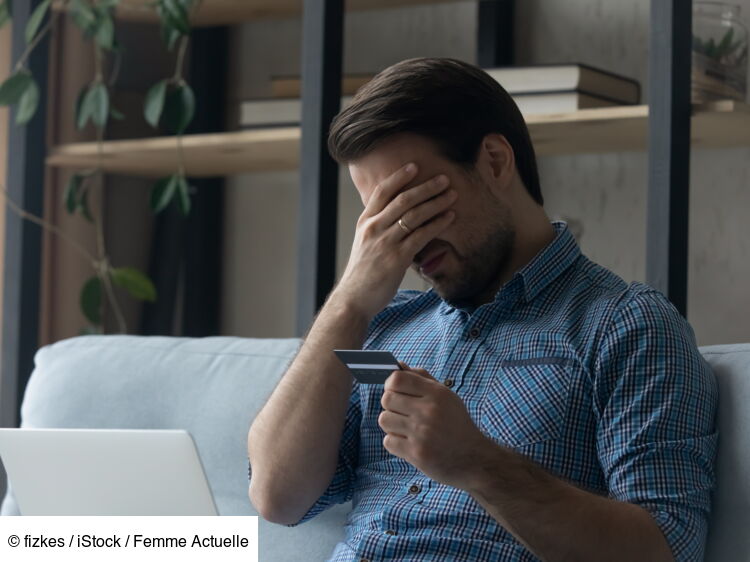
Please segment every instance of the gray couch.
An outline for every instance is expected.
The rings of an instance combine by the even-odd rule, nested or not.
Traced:
[[[23,427],[158,428],[184,428],[193,434],[221,515],[256,515],[247,497],[246,429],[270,393],[299,344],[299,340],[248,339],[221,337],[199,339],[125,336],[86,336],[66,340],[41,349],[22,406]],[[750,431],[750,344],[705,347],[701,350],[720,381],[718,489],[715,495],[707,561],[750,561]],[[289,528],[260,521],[260,561],[325,560],[342,536],[349,504],[335,507],[300,527]],[[3,516],[19,514],[10,489],[0,511]]]

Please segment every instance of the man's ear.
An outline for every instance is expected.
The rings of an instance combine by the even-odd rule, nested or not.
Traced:
[[[495,133],[489,133],[482,139],[479,152],[477,164],[481,172],[494,188],[504,191],[507,187],[511,185],[515,172],[515,161],[514,152],[510,144],[503,135]]]

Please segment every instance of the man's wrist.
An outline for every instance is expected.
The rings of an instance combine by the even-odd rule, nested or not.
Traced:
[[[324,306],[325,313],[333,316],[343,321],[354,323],[358,325],[362,324],[368,326],[374,315],[370,312],[367,309],[358,298],[351,294],[338,289],[334,289],[329,296]]]
[[[465,478],[460,487],[476,498],[485,495],[488,489],[496,489],[498,478],[502,478],[502,472],[507,464],[508,451],[486,436],[482,435],[482,440],[476,450],[476,457],[466,471]]]

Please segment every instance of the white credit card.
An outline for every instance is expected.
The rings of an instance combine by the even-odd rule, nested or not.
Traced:
[[[401,369],[396,359],[389,351],[381,350],[333,350],[337,356],[347,367],[357,381],[363,384],[383,384],[388,377],[393,371]]]

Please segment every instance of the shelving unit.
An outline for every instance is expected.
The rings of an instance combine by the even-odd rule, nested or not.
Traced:
[[[246,21],[292,17],[299,16],[302,12],[303,0],[203,0],[192,19],[193,26],[200,27],[223,25],[231,25]],[[153,0],[122,0],[116,11],[117,18],[122,21],[153,23],[158,21],[151,5]],[[456,0],[346,0],[345,5],[347,10],[355,11],[373,9],[383,9],[407,5],[428,4],[436,4],[442,2],[450,2]],[[60,10],[62,5],[56,1],[55,9]]]
[[[526,119],[538,156],[646,150],[649,106],[640,105],[591,109],[570,113],[530,116]],[[236,132],[186,136],[183,140],[188,176],[206,177],[266,171],[298,169],[299,163],[299,144],[301,133],[298,127],[247,130]],[[177,167],[175,139],[170,137],[104,142],[101,165],[106,172],[155,177],[169,175]],[[728,100],[693,107],[692,148],[715,148],[750,145],[750,105]],[[48,165],[81,169],[98,165],[98,151],[95,143],[76,143],[53,148],[47,160]]]
[[[692,15],[690,3],[651,0],[649,63],[649,105],[589,110],[566,114],[529,117],[528,124],[539,155],[648,149],[649,160],[647,281],[666,293],[684,313],[687,279],[687,231],[690,148],[750,145],[750,110],[746,104],[725,101],[694,108],[691,124],[689,98]],[[336,171],[326,159],[323,131],[339,98],[343,9],[341,0],[236,0],[204,0],[193,21],[198,26],[232,25],[245,21],[303,15],[303,136],[300,128],[271,129],[185,136],[184,143],[190,176],[217,176],[264,170],[300,169],[302,204],[301,240],[300,287],[314,283],[316,290],[298,296],[298,326],[305,326],[331,285],[335,253],[335,233],[325,229],[336,223]],[[41,240],[37,227],[7,216],[3,321],[2,378],[6,426],[17,423],[17,407],[29,376],[37,346]],[[36,48],[30,62],[34,75],[41,79],[40,114],[25,128],[11,128],[7,190],[29,210],[38,214],[42,211],[44,165],[87,168],[96,162],[96,149],[89,143],[61,145],[46,153],[45,117],[48,52]],[[174,172],[175,138],[160,138],[107,142],[104,146],[104,170],[114,173],[157,176]],[[514,0],[478,0],[478,64],[485,67],[512,64]],[[383,9],[400,6],[448,2],[453,0],[348,0],[347,10]],[[123,0],[117,16],[126,21],[154,22],[154,16],[145,8],[152,0]],[[42,0],[14,3],[13,26],[21,31]],[[13,35],[13,60],[17,60],[26,48],[22,32]]]

